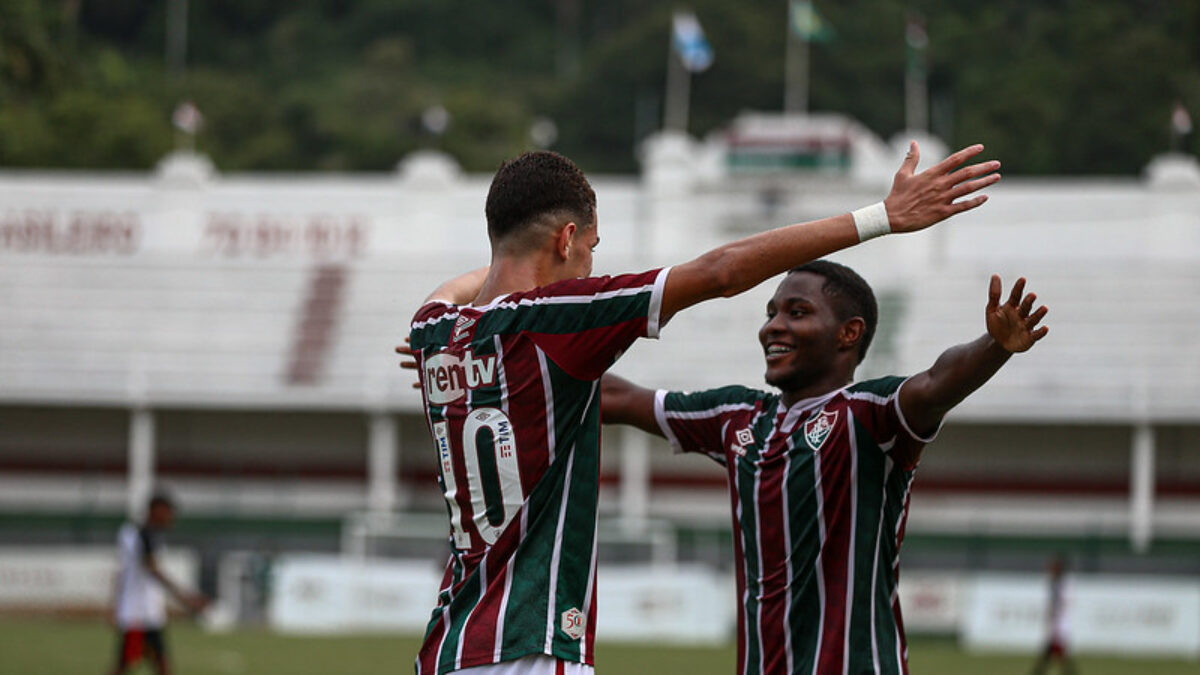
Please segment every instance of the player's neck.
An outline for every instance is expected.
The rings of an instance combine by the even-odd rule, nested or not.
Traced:
[[[796,403],[803,400],[820,397],[848,386],[853,380],[853,372],[848,373],[842,372],[830,372],[826,376],[814,381],[802,384],[794,388],[782,390],[781,403],[786,407],[790,407]]]
[[[499,256],[494,258],[485,281],[478,295],[472,303],[475,307],[485,305],[500,297],[510,294],[529,290],[565,279],[563,266],[546,255],[529,255],[525,256]]]

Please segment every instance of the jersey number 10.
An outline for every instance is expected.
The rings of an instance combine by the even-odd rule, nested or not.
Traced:
[[[523,502],[514,431],[510,420],[501,410],[494,408],[480,408],[469,413],[466,418],[459,447],[462,453],[456,453],[452,450],[448,422],[442,421],[432,425],[439,456],[439,468],[442,478],[445,498],[449,506],[452,532],[455,548],[466,549],[471,547],[471,538],[466,529],[457,499],[458,491],[454,469],[455,457],[461,457],[465,470],[473,524],[481,539],[489,545],[495,542],[514,516]]]

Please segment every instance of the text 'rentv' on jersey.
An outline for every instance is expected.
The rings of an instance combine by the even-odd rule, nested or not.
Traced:
[[[594,643],[596,540],[600,430],[600,377],[637,337],[657,337],[663,289],[668,268],[639,274],[569,280],[502,297],[480,308],[435,302],[422,306],[412,321],[410,344],[417,357],[426,413],[439,461],[439,482],[449,509],[452,553],[417,663],[417,673],[440,673],[543,653],[571,662],[592,664]]]
[[[738,592],[738,673],[747,674],[906,673],[906,645],[897,593],[899,554],[908,508],[910,483],[923,446],[934,439],[913,434],[900,410],[897,395],[904,378],[892,377],[862,382],[785,408],[779,395],[733,386],[694,393],[657,391],[655,406],[658,424],[677,450],[704,453],[726,466],[732,505]]]

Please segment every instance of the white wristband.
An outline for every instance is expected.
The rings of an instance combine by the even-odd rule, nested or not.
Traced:
[[[858,209],[851,213],[858,233],[860,242],[890,233],[891,229],[887,212],[883,202],[878,202],[869,206]]]

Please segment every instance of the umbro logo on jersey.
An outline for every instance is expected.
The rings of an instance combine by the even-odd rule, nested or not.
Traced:
[[[830,412],[823,410],[818,414],[812,417],[804,423],[804,436],[807,443],[814,452],[819,451],[822,446],[831,433],[838,417],[838,411]]]
[[[426,393],[429,403],[442,405],[454,402],[464,397],[468,389],[473,389],[494,384],[496,376],[496,355],[487,355],[477,358],[467,349],[461,359],[453,354],[441,353],[429,358],[424,365],[424,378]]]
[[[731,448],[734,453],[741,457],[746,456],[746,447],[754,444],[754,437],[751,428],[749,427],[743,429],[737,430],[735,434],[736,442]]]
[[[471,328],[476,322],[476,319],[460,315],[455,324],[452,336],[452,342],[456,342],[467,336],[467,330]]]

